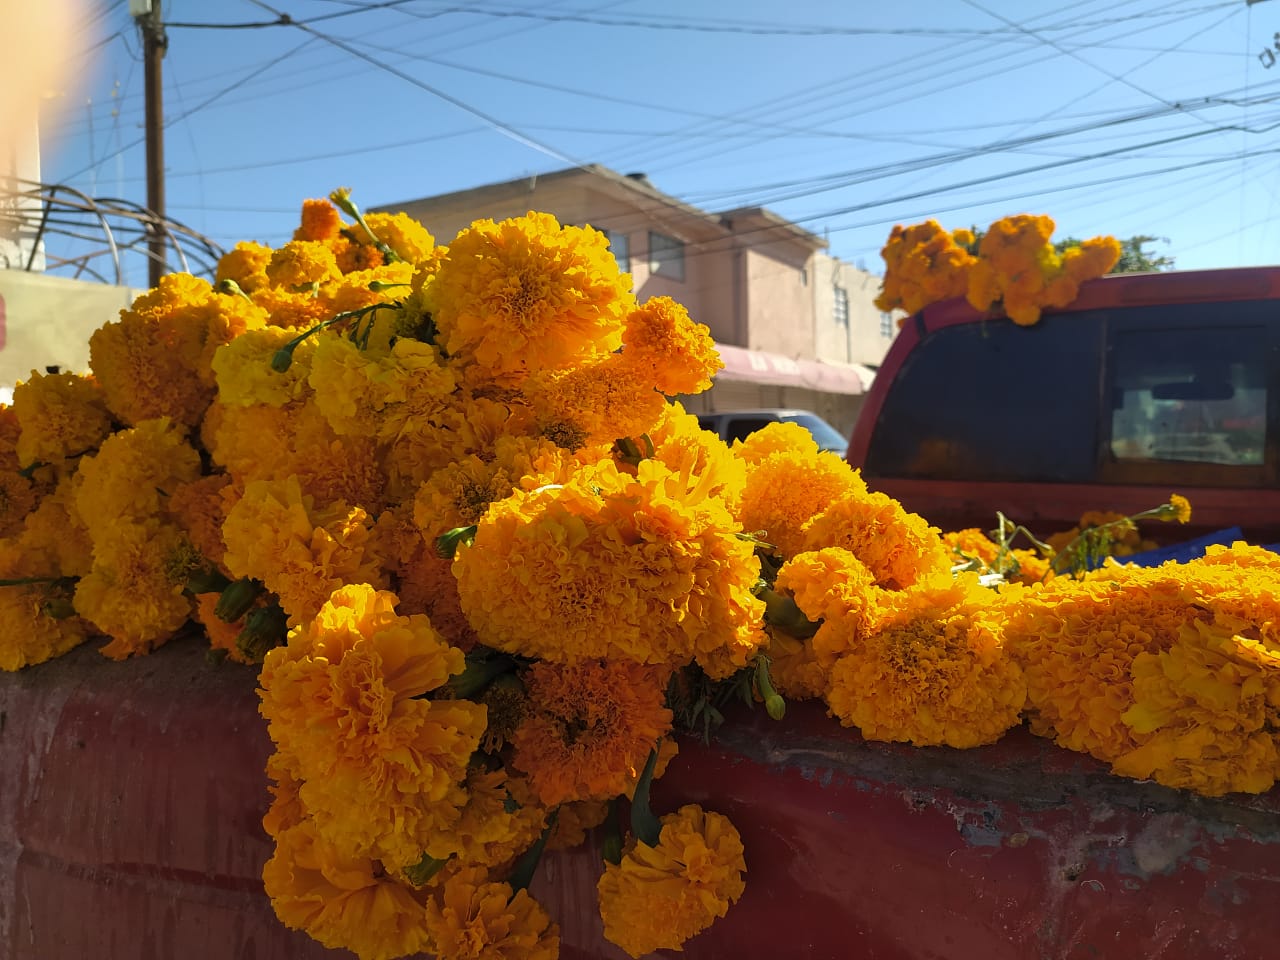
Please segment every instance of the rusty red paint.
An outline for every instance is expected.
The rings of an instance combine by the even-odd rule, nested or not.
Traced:
[[[1210,800],[1109,776],[1100,764],[1017,730],[992,747],[961,751],[866,743],[828,718],[817,704],[792,704],[784,722],[774,724],[760,711],[735,717],[712,745],[689,739],[654,793],[659,812],[693,801],[728,814],[743,834],[749,867],[747,892],[722,921],[686,945],[687,958],[869,958],[893,960],[1144,958],[1246,960],[1275,955],[1280,932],[1280,793]],[[341,956],[278,924],[262,891],[258,874],[271,846],[258,823],[268,801],[262,765],[271,748],[257,711],[253,671],[233,665],[211,666],[198,642],[176,642],[149,657],[114,665],[86,646],[56,662],[0,678],[0,955],[13,960],[167,960],[171,958],[289,960]],[[561,925],[564,960],[623,957],[602,939],[594,895],[599,850],[592,846],[546,858],[532,889]]]

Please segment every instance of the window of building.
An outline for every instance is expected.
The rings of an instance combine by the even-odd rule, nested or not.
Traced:
[[[896,335],[897,327],[897,323],[891,312],[880,311],[880,333],[883,338],[891,339]]]
[[[652,231],[648,233],[649,253],[649,269],[651,274],[681,281],[685,280],[685,254],[683,241]]]
[[[629,272],[631,268],[630,264],[629,239],[627,234],[612,230],[605,230],[604,232],[608,240],[610,248],[614,255],[619,267],[622,272]]]
[[[849,324],[849,304],[847,290],[836,285],[833,292],[833,318],[836,325],[848,328]]]

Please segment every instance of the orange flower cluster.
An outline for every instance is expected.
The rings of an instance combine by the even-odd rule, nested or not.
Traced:
[[[646,821],[649,790],[677,752],[670,734],[730,684],[781,712],[784,696],[822,698],[839,721],[875,739],[964,747],[991,742],[1026,715],[1036,731],[1109,760],[1117,771],[1199,790],[1266,789],[1276,772],[1277,558],[1237,548],[1182,567],[1141,574],[1112,566],[1082,579],[988,589],[974,572],[955,572],[957,549],[986,559],[999,549],[971,531],[946,539],[792,424],[774,424],[730,448],[669,397],[705,389],[721,365],[707,330],[667,297],[638,303],[600,233],[539,214],[473,224],[445,247],[405,215],[364,215],[340,192],[304,203],[299,230],[278,249],[242,243],[220,261],[215,285],[186,275],[168,277],[93,336],[89,374],[32,375],[0,418],[0,669],[22,670],[96,636],[108,658],[146,654],[195,622],[229,659],[260,665],[260,710],[276,749],[266,768],[274,800],[263,824],[277,845],[262,877],[281,922],[367,960],[409,956],[550,960],[560,950],[557,924],[526,890],[540,851],[583,842],[620,798],[632,801],[633,831],[598,881],[605,935],[633,956],[680,946],[725,914],[745,888],[742,839],[724,816],[693,806]],[[894,306],[973,291],[972,237],[930,226],[894,231]],[[999,295],[1011,312],[1060,290],[1088,256],[1043,259],[1044,224],[1010,220],[983,239]],[[1175,496],[1160,515],[1183,520],[1190,506]]]
[[[1055,225],[1048,216],[1016,215],[996,220],[975,244],[975,235],[966,229],[948,233],[934,220],[910,227],[895,226],[882,252],[887,267],[876,304],[882,310],[902,309],[911,314],[937,301],[964,295],[976,309],[986,311],[999,302],[1005,314],[1021,326],[1035,324],[1044,308],[1064,307],[1076,299],[1080,283],[1106,274],[1120,258],[1120,244],[1114,237],[1096,237],[1058,253],[1049,240]]]

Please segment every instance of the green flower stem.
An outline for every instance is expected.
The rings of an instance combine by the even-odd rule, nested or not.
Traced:
[[[755,680],[765,704],[769,716],[776,721],[783,720],[786,708],[785,701],[775,690],[772,686],[769,671],[770,660],[767,656],[759,655],[756,660],[755,673]]]
[[[424,885],[442,869],[447,863],[448,859],[435,859],[428,854],[424,853],[421,860],[417,864],[404,868],[404,873],[407,879],[416,887],[420,887]]]
[[[266,592],[265,586],[258,581],[248,578],[241,578],[223,589],[215,607],[215,615],[224,622],[233,623],[242,618],[252,607],[260,595]]]
[[[460,699],[473,699],[492,683],[495,679],[512,671],[515,665],[514,659],[502,654],[496,654],[483,657],[468,657],[463,672],[452,677],[445,685],[454,697]]]
[[[787,634],[798,639],[813,637],[821,623],[809,621],[792,599],[779,593],[761,581],[752,592],[765,602],[765,618],[766,622]]]
[[[509,879],[513,894],[528,887],[550,837],[555,827],[557,816],[557,811],[553,811],[549,817],[548,822],[538,839],[519,859],[513,869]]]
[[[455,528],[438,537],[436,541],[436,548],[438,555],[446,559],[453,559],[458,545],[462,543],[469,545],[473,542],[477,529],[476,525]]]
[[[658,750],[656,746],[650,752],[643,771],[635,789],[631,806],[631,828],[636,837],[650,847],[656,847],[660,840],[661,824],[650,808],[650,791],[658,756]]]
[[[404,261],[401,257],[376,235],[368,225],[362,213],[351,198],[348,190],[344,188],[331,192],[330,197],[331,202],[355,221],[377,249],[381,252],[388,263]]]
[[[622,855],[623,845],[618,798],[609,800],[602,841],[602,857],[606,862],[616,865],[620,863]]]

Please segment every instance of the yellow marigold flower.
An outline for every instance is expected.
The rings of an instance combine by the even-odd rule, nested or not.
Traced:
[[[167,508],[168,493],[183,484],[196,480],[201,474],[200,454],[188,443],[180,426],[162,418],[140,422],[136,427],[114,433],[104,440],[96,454],[81,458],[75,489],[75,507],[83,523],[90,531],[97,550],[108,538],[107,530],[117,518],[143,519],[162,514]]]
[[[666,402],[645,372],[628,361],[625,355],[611,354],[583,361],[572,368],[538,371],[523,384],[523,392],[534,409],[541,433],[566,449],[575,450],[583,446],[612,442],[621,438],[638,437],[653,429],[663,412]]]
[[[432,701],[419,698],[462,669],[462,652],[447,646],[424,617],[397,615],[394,595],[360,584],[337,589],[313,620],[291,632],[288,645],[267,652],[260,679],[261,712],[268,721],[268,731],[293,776],[300,780],[299,795],[322,837],[351,851],[381,859],[398,868],[416,863],[436,833],[457,823],[466,798],[461,783],[485,726],[485,707],[466,701]]]
[[[229,510],[222,530],[226,548],[224,563],[234,576],[258,579],[277,595],[293,626],[315,617],[334,591],[349,583],[385,585],[377,559],[366,552],[372,521],[361,507],[349,507],[341,501],[319,508],[312,497],[304,494],[296,476],[280,481],[259,480],[248,483],[240,500]]]
[[[798,457],[808,457],[821,452],[812,434],[798,423],[778,421],[770,423],[742,439],[735,440],[731,446],[733,453],[746,464],[755,467],[774,454],[785,454]]]
[[[525,773],[535,794],[547,807],[578,800],[604,800],[622,793],[628,781],[637,777],[655,743],[670,731],[672,714],[664,705],[667,670],[627,662],[598,660],[569,665],[541,662],[531,665],[526,675],[528,709],[524,721],[514,730],[512,765]]]
[[[1187,563],[1182,571],[1107,567],[1081,580],[1056,578],[1035,591],[1027,592],[1007,608],[1006,636],[1010,650],[1023,667],[1028,687],[1028,716],[1034,733],[1052,738],[1060,745],[1111,762],[1137,747],[1132,731],[1121,722],[1121,716],[1133,704],[1131,670],[1135,656],[1168,650],[1184,625],[1197,618],[1199,611],[1182,595]]]
[[[551,215],[532,212],[523,217],[501,221],[479,220],[455,238],[424,295],[447,350],[464,365],[477,365],[490,379],[519,381],[530,371],[570,366],[581,357],[612,352],[621,345],[623,319],[633,304],[629,275],[620,274],[604,235],[592,229],[560,225]]]
[[[40,490],[36,483],[30,478],[21,474],[17,468],[0,470],[0,537],[15,535],[21,530],[24,520],[37,506],[40,501]]]
[[[649,435],[654,447],[653,458],[663,463],[674,472],[698,477],[708,494],[721,500],[732,513],[737,513],[741,491],[746,479],[746,463],[731,452],[729,446],[714,433],[703,429],[694,415],[688,413],[678,401],[666,404],[662,416]]]
[[[504,769],[490,770],[480,765],[472,765],[466,783],[467,800],[457,823],[432,835],[426,853],[439,861],[456,855],[460,861],[472,865],[497,868],[511,862],[535,842],[544,829],[547,810],[536,803],[512,802],[512,779]],[[557,816],[564,815],[563,807]]]
[[[93,378],[70,373],[46,375],[33,371],[31,379],[16,385],[13,394],[13,410],[19,421],[22,431],[16,450],[21,466],[28,466],[36,462],[57,463],[95,449],[112,430],[112,421],[100,388]]]
[[[765,651],[770,659],[769,669],[771,682],[778,693],[789,700],[815,699],[823,696],[827,688],[828,669],[819,662],[811,642],[795,638],[777,629],[768,629],[769,641]]]
[[[136,654],[144,654],[166,642],[192,615],[192,602],[184,593],[186,581],[185,571],[174,563],[190,547],[178,527],[155,520],[114,519],[98,527],[103,539],[95,540],[93,568],[76,583],[74,610],[112,640],[100,650],[108,658],[120,660]]]
[[[222,536],[222,527],[230,505],[221,493],[233,483],[227,474],[216,473],[181,484],[172,490],[167,505],[168,513],[183,531],[196,550],[212,564],[221,567],[225,548]]]
[[[408,264],[416,264],[429,258],[435,247],[435,239],[422,224],[404,213],[369,212],[363,217],[374,235]]]
[[[0,671],[11,672],[58,657],[84,642],[90,635],[89,625],[79,617],[62,615],[70,599],[65,591],[51,584],[0,586]],[[17,571],[4,569],[4,576],[8,577]]]
[[[976,261],[966,248],[973,240],[973,236],[967,229],[948,233],[933,219],[923,223],[907,227],[896,225],[881,253],[886,265],[881,291],[875,302],[879,309],[887,311],[898,309],[913,313],[936,301],[965,295],[969,274]]]
[[[779,436],[796,436],[795,431],[808,432],[796,424],[770,424],[743,443],[735,442],[731,449],[747,460],[747,477],[742,492],[738,515],[742,528],[750,532],[757,532],[785,558],[804,551],[809,541],[804,531],[813,518],[844,497],[868,495],[860,475],[837,455],[800,445],[770,453],[752,462],[760,449],[768,449]]]
[[[844,725],[857,727],[867,739],[910,742],[918,746],[946,745],[963,749],[993,742],[1019,722],[1027,688],[1020,669],[1003,647],[1000,614],[990,609],[997,595],[978,585],[976,575],[962,575],[964,600],[954,605],[955,590],[949,586],[932,595],[927,588],[916,588],[921,599],[909,617],[893,620],[847,650],[832,669],[826,703]]]
[[[875,575],[877,584],[891,590],[904,589],[917,583],[950,574],[951,561],[938,530],[918,515],[908,512],[895,500],[880,492],[850,493],[835,500],[802,527],[802,550],[814,550],[835,546],[846,548],[858,557]]]
[[[683,943],[723,917],[744,891],[745,858],[740,836],[728,818],[695,805],[687,805],[662,818],[661,835],[656,848],[632,838],[619,865],[607,863],[597,886],[605,937],[637,959],[659,949],[682,950]]]
[[[93,564],[93,541],[75,506],[75,488],[79,481],[74,473],[61,480],[53,491],[42,499],[36,507],[23,518],[19,542],[24,568],[20,574],[11,573],[6,576],[81,577],[88,573]]]
[[[694,322],[684,307],[669,297],[661,296],[651,298],[628,314],[623,335],[624,355],[643,379],[662,393],[670,396],[699,393],[710,388],[714,374],[724,366],[716,350],[709,327]]]
[[[263,311],[237,296],[216,295],[207,282],[183,273],[163,276],[158,287],[140,296],[129,309],[121,312],[120,320],[103,325],[90,337],[90,363],[111,412],[128,425],[163,416],[190,427],[198,423],[214,394],[214,380],[210,365],[216,348],[264,322]]]
[[[506,882],[491,882],[484,867],[466,866],[450,872],[425,905],[432,953],[441,960],[557,960],[560,946],[558,926],[551,922],[544,909],[523,890],[514,893]]]
[[[829,669],[839,657],[858,644],[878,625],[881,616],[880,599],[883,593],[876,585],[874,574],[859,558],[844,548],[833,547],[798,554],[782,565],[776,579],[776,590],[792,596],[796,604],[809,620],[823,623],[809,644],[815,659],[823,669]]]
[[[1187,498],[1177,494],[1171,494],[1169,502],[1169,506],[1177,522],[1184,524],[1189,522],[1191,518],[1191,504]]]
[[[293,349],[291,366],[283,374],[274,370],[271,362],[276,353],[300,332],[293,328],[273,326],[247,332],[221,347],[213,356],[211,363],[216,380],[218,402],[230,406],[245,406],[256,404],[279,406],[305,398],[311,393],[307,383],[312,357],[316,349],[316,338],[308,338]]]
[[[310,821],[304,821],[279,833],[274,854],[263,869],[263,882],[278,918],[288,928],[302,930],[327,948],[352,950],[361,960],[388,960],[418,954],[431,948],[422,898],[410,885],[385,872],[376,861],[353,854],[321,838]]]
[[[456,386],[455,374],[441,363],[433,346],[412,340],[398,340],[388,354],[379,358],[361,350],[345,337],[329,335],[318,338],[308,377],[316,406],[337,434],[369,436],[391,441],[397,437],[410,417],[419,416],[425,410],[437,411],[448,401]]]
[[[1253,629],[1250,623],[1221,617],[1213,625],[1199,620],[1180,629],[1176,642],[1166,651],[1138,654],[1132,665],[1134,703],[1121,718],[1137,735],[1141,745],[1114,760],[1113,772],[1211,796],[1234,792],[1261,793],[1271,789],[1280,773],[1280,752],[1274,730],[1280,718],[1280,639],[1252,638],[1239,631]]]
[[[454,566],[464,611],[484,643],[511,652],[565,663],[614,656],[642,663],[679,663],[723,651],[742,667],[765,637],[758,631],[763,605],[750,594],[759,569],[751,544],[736,536],[737,526],[722,505],[696,488],[696,479],[672,473],[665,465],[644,459],[634,478],[620,472],[610,460],[586,466],[565,482],[517,492],[492,506],[480,521],[473,545],[460,547]]]
[[[270,284],[265,270],[273,252],[271,248],[254,242],[238,242],[233,249],[222,256],[218,262],[215,274],[215,284],[221,284],[225,281],[234,282],[245,294],[252,294]]]
[[[400,311],[392,305],[408,293],[414,270],[412,263],[398,262],[344,274],[340,280],[325,284],[319,292],[319,298],[331,316],[363,309],[380,303],[389,304],[386,308],[347,323],[339,328],[344,333],[359,324],[362,333],[386,318],[394,316]],[[371,333],[367,341],[374,352],[385,352],[389,336],[374,337]],[[389,332],[399,325],[393,320],[386,328]]]
[[[323,242],[294,240],[275,250],[266,268],[268,278],[272,285],[290,290],[310,289],[317,285],[340,279],[342,275],[332,250]]]
[[[292,239],[296,241],[312,241],[321,242],[334,240],[339,236],[343,223],[338,210],[328,198],[311,198],[303,200],[299,227],[295,230]]]

